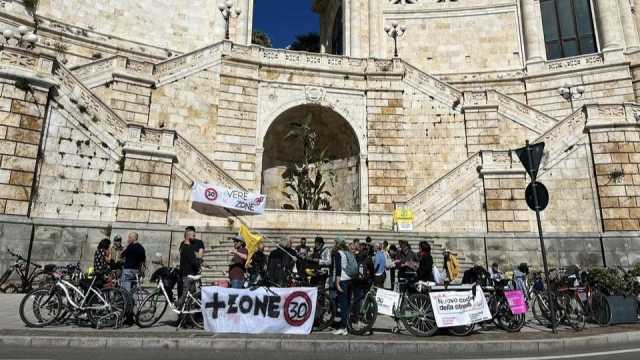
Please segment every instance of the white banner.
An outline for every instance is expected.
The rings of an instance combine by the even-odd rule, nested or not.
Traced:
[[[389,316],[393,316],[393,309],[398,307],[401,294],[400,293],[378,288],[376,290],[376,298],[378,310],[378,313]]]
[[[261,194],[251,193],[242,190],[234,189],[229,189],[215,185],[199,182],[195,182],[192,191],[192,201],[206,204],[258,214],[263,214],[265,210],[266,196]]]
[[[476,286],[476,293],[474,298],[472,290],[464,291],[433,291],[429,293],[437,325],[440,328],[460,326],[468,325],[479,322],[492,319],[492,317],[481,288]]]
[[[317,295],[317,288],[280,288],[235,289],[209,286],[211,287],[202,287],[202,306],[205,330],[216,333],[243,333],[260,334],[267,333],[290,334],[310,334],[315,318]]]

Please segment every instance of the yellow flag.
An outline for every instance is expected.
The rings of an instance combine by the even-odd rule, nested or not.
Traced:
[[[262,237],[251,233],[248,227],[241,223],[239,236],[242,237],[245,242],[247,251],[248,251],[246,262],[245,264],[248,265],[250,264],[253,254],[257,251],[259,246],[262,241]]]

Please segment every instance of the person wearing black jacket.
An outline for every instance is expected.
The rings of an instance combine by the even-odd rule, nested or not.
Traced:
[[[282,240],[277,248],[270,252],[268,259],[267,272],[267,277],[270,283],[278,287],[287,287],[288,285],[289,276],[292,272],[296,259],[295,255],[295,250],[290,248],[290,241],[286,240]]]
[[[182,290],[178,302],[178,306],[180,309],[191,286],[191,281],[188,276],[191,275],[197,275],[200,269],[200,265],[193,247],[192,241],[195,237],[195,231],[187,230],[184,235],[184,240],[180,245],[180,272],[182,279]]]
[[[422,240],[419,245],[420,249],[419,258],[419,266],[417,272],[417,280],[422,281],[427,281],[434,282],[433,271],[433,259],[431,255],[431,248],[428,242]]]

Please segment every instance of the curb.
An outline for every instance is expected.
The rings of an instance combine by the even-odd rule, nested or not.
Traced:
[[[309,353],[361,353],[384,354],[404,354],[483,353],[504,354],[514,352],[525,352],[535,354],[579,350],[583,349],[587,344],[592,347],[618,346],[628,344],[640,344],[640,330],[599,335],[553,339],[524,340],[450,341],[436,341],[422,340],[414,341],[337,340],[261,338],[233,338],[195,337],[175,339],[155,337],[143,337],[139,338],[125,337],[49,336],[6,335],[0,338],[0,345],[5,346],[60,348],[127,349],[155,349],[208,350],[219,351],[232,350],[236,352],[272,352],[279,351]]]

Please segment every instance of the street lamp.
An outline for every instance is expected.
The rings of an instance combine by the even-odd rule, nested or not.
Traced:
[[[229,40],[229,35],[230,19],[234,13],[236,17],[241,14],[241,10],[239,9],[232,10],[233,6],[233,1],[228,0],[223,4],[219,4],[218,8],[222,15],[225,21],[225,40]]]
[[[585,90],[584,86],[580,85],[576,86],[571,86],[566,84],[558,89],[558,91],[562,97],[566,100],[570,102],[572,113],[574,110],[573,101],[581,98],[584,94]]]
[[[14,42],[14,45],[25,48],[34,48],[37,41],[39,37],[34,33],[29,31],[27,27],[21,24],[16,30],[8,29],[2,31],[2,35],[4,42],[8,45],[12,45],[11,42]]]
[[[403,25],[399,26],[397,22],[395,21],[393,22],[392,22],[391,26],[387,25],[383,28],[389,37],[390,36],[394,41],[394,57],[398,57],[398,51],[397,40],[398,38],[403,36],[406,32],[407,27]]]

